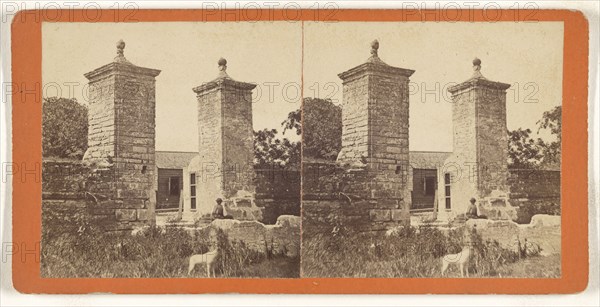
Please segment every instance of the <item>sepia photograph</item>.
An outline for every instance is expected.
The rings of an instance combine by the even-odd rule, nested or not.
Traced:
[[[324,23],[308,22],[304,26],[304,76],[302,183],[302,277],[378,277],[393,278],[432,277],[469,278],[561,278],[561,128],[563,49],[563,22],[518,23],[425,23],[357,22]]]
[[[3,109],[2,174],[2,199],[9,202],[2,210],[2,303],[14,292],[34,305],[40,294],[47,296],[46,305],[66,304],[63,295],[102,294],[102,301],[121,301],[119,294],[152,294],[149,304],[162,305],[160,294],[187,295],[193,304],[222,304],[228,296],[239,303],[265,305],[272,297],[282,303],[326,302],[329,296],[367,294],[366,303],[385,305],[390,295],[409,294],[400,304],[440,304],[440,299],[423,294],[453,295],[459,301],[485,306],[485,294],[500,295],[507,302],[532,304],[583,303],[575,298],[597,294],[597,176],[593,177],[596,127],[594,85],[597,60],[594,11],[555,3],[535,8],[534,3],[485,5],[452,3],[363,5],[343,2],[290,3],[244,3],[150,4],[135,2],[79,7],[40,3],[38,7],[9,3],[3,29],[8,54],[2,53]],[[251,302],[240,293],[257,296]]]
[[[300,132],[302,35],[300,23],[278,22],[237,22],[42,23],[42,80],[44,85],[42,108],[42,217],[41,276],[50,278],[300,278],[300,185],[301,137]]]

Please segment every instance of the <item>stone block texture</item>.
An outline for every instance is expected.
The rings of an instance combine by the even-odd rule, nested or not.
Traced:
[[[372,43],[372,56],[364,63],[338,75],[343,82],[342,129],[342,147],[336,162],[350,171],[340,175],[341,181],[335,185],[354,187],[351,193],[366,201],[361,205],[364,212],[360,214],[365,220],[374,222],[372,230],[380,230],[382,223],[397,223],[399,216],[407,216],[410,204],[409,173],[409,78],[415,71],[391,66],[383,62],[377,55],[378,41]],[[396,219],[392,219],[391,208],[378,208],[383,204],[391,203],[394,209],[402,209],[407,211],[406,215],[393,214]],[[308,194],[313,193],[308,189]]]
[[[279,216],[286,215],[300,216],[301,182],[300,171],[296,169],[284,169],[272,168],[270,169],[255,169],[256,175],[255,182],[256,188],[255,201],[257,206],[263,209],[263,217],[261,222],[265,224],[275,224]]]
[[[235,212],[238,204],[243,207],[249,201],[254,208],[253,195],[255,191],[253,180],[254,176],[253,159],[254,159],[252,117],[252,90],[257,85],[233,80],[225,72],[226,64],[219,62],[221,71],[217,79],[199,86],[193,89],[197,96],[198,106],[199,150],[199,159],[195,170],[190,170],[198,176],[197,183],[197,206],[201,208],[213,208],[216,198],[223,198],[225,206],[230,207]]]
[[[484,240],[497,240],[502,247],[516,251],[520,242],[521,246],[525,245],[529,249],[541,249],[540,253],[544,256],[561,253],[561,216],[541,215],[534,215],[530,224],[518,224],[512,221],[495,221],[484,219],[472,219],[467,221],[466,226],[470,228],[475,228]]]
[[[464,213],[469,204],[469,198],[482,199],[489,196],[494,191],[509,193],[508,180],[508,140],[506,122],[506,91],[511,85],[503,83],[490,81],[481,76],[477,67],[474,77],[462,83],[449,88],[453,101],[452,113],[453,119],[453,154],[446,160],[445,167],[451,175],[451,211],[458,213]]]
[[[303,234],[309,236],[316,233],[330,232],[337,227],[346,227],[358,232],[375,233],[383,233],[389,229],[410,223],[410,214],[406,203],[400,198],[385,196],[385,192],[391,188],[383,183],[376,181],[378,175],[376,171],[370,171],[366,169],[350,170],[334,163],[312,163],[304,162],[302,170],[302,216]]]
[[[90,226],[105,231],[123,231],[146,225],[154,224],[154,209],[146,202],[131,203],[115,197],[114,189],[117,183],[113,181],[115,172],[110,168],[98,168],[83,163],[78,161],[43,161],[42,166],[42,212],[43,230],[53,232],[60,233],[72,231],[74,226],[75,232],[81,226],[86,227]]]
[[[284,255],[288,257],[297,257],[300,252],[300,217],[285,215],[279,217],[274,225],[266,225],[256,221],[222,220],[216,220],[211,223],[209,227],[222,230],[226,233],[229,240],[233,242],[243,242],[249,248],[257,252],[264,254],[272,253],[276,255]]]
[[[101,194],[121,205],[121,210],[114,212],[118,221],[137,221],[137,208],[149,209],[152,216],[155,207],[154,186],[155,156],[155,78],[160,74],[159,70],[136,66],[127,61],[123,55],[124,43],[120,42],[118,46],[118,55],[113,62],[85,74],[89,81],[90,97],[88,116],[89,127],[88,140],[88,149],[84,157],[84,163],[102,168],[111,178],[98,184],[106,188]],[[145,221],[148,214],[143,214]]]
[[[517,207],[522,218],[526,218],[528,214],[547,213],[560,214],[561,202],[561,174],[560,170],[513,169],[509,169],[509,173],[508,184],[510,188],[510,192],[509,196],[511,205]]]

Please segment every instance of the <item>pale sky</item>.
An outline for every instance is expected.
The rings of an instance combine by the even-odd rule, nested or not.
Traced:
[[[217,59],[224,57],[228,62],[227,73],[235,80],[259,84],[254,91],[253,118],[254,129],[273,128],[282,131],[281,122],[286,118],[288,113],[300,107],[302,39],[301,23],[281,22],[262,22],[252,23],[230,22],[223,23],[181,22],[167,22],[141,23],[44,23],[42,30],[42,80],[46,88],[44,96],[57,96],[56,84],[60,85],[63,97],[75,96],[79,102],[86,103],[83,87],[88,82],[83,74],[111,62],[116,55],[116,42],[122,38],[126,44],[124,52],[126,58],[135,65],[162,70],[161,74],[156,78],[156,150],[198,151],[197,100],[192,88],[214,79],[218,73]],[[69,95],[69,82],[76,82],[74,95]],[[284,136],[294,140],[299,139],[292,131]]]
[[[452,151],[452,129],[450,96],[446,89],[449,82],[461,83],[472,76],[472,60],[478,56],[482,61],[481,73],[489,80],[507,83],[514,85],[507,92],[507,125],[510,130],[522,127],[537,131],[536,121],[540,119],[543,112],[561,104],[562,98],[563,22],[516,23],[512,22],[485,23],[383,22],[343,22],[333,23],[311,22],[304,25],[305,54],[304,77],[306,96],[329,97],[336,101],[342,102],[341,80],[336,75],[363,63],[370,57],[370,42],[377,38],[380,44],[379,57],[387,64],[416,71],[410,79],[415,86],[410,96],[410,119],[409,146],[411,150],[438,151]],[[524,103],[527,97],[529,102],[536,98],[538,103]]]
[[[471,77],[473,57],[482,59],[482,74],[490,80],[513,84],[507,95],[507,120],[509,129],[524,127],[536,131],[536,122],[544,112],[562,103],[563,22],[516,23],[512,22],[485,23],[353,22],[324,23],[306,22],[304,26],[304,89],[306,97],[330,98],[339,102],[342,98],[341,82],[337,74],[363,63],[370,55],[370,43],[374,38],[380,41],[379,57],[389,65],[416,70],[411,79],[415,86],[410,97],[410,150],[452,151],[451,106],[446,86],[452,82],[459,83]],[[125,57],[135,65],[162,70],[156,81],[156,150],[196,151],[198,146],[197,127],[197,103],[192,88],[215,78],[217,74],[217,61],[221,56],[228,60],[228,74],[235,80],[259,84],[254,91],[254,129],[275,128],[281,131],[281,123],[290,112],[299,108],[302,71],[302,24],[295,22],[217,23],[185,22],[120,23],[45,23],[42,27],[42,80],[45,86],[44,96],[74,97],[85,104],[84,85],[88,83],[83,74],[111,62],[116,54],[116,42],[121,38],[126,42]],[[73,94],[69,94],[69,87],[74,81]],[[297,140],[291,132],[284,136]]]

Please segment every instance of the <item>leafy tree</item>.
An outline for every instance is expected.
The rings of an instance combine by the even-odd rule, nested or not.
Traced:
[[[303,157],[318,159],[335,160],[341,148],[342,126],[342,112],[341,107],[337,106],[329,99],[326,100],[317,98],[305,98],[303,101],[303,123],[304,127],[303,132]]]
[[[300,161],[300,142],[292,142],[285,138],[281,139],[277,138],[277,129],[264,129],[259,131],[254,131],[255,165],[260,167],[285,166],[290,166],[299,165]]]
[[[300,109],[293,111],[288,114],[288,118],[284,121],[282,123],[283,128],[284,127],[283,133],[284,135],[287,130],[296,130],[296,135],[301,135],[302,133],[302,121],[301,117],[302,113]]]
[[[88,111],[86,106],[78,103],[76,99],[69,99],[63,98],[51,97],[49,98],[44,98],[42,106],[42,149],[44,157],[76,158],[81,159],[87,148],[88,120]]]
[[[545,141],[540,138],[535,139],[531,137],[532,130],[528,129],[519,129],[512,131],[508,131],[509,139],[509,167],[514,168],[535,168],[555,166],[560,164],[561,154],[561,106],[558,106],[551,110],[544,112],[541,120],[537,121],[538,127],[538,133],[542,130],[549,130],[551,134],[556,138],[552,141]]]
[[[537,122],[538,126],[538,132],[543,129],[547,129],[556,139],[548,143],[541,140],[540,145],[542,148],[543,160],[543,164],[548,165],[553,165],[560,164],[561,158],[562,129],[562,108],[560,105],[549,111],[543,113],[542,119]]]
[[[529,129],[522,129],[520,128],[513,131],[508,131],[509,141],[509,148],[508,152],[509,156],[509,166],[513,168],[536,168],[539,164],[542,157],[539,141],[535,141],[530,135],[532,131]]]
[[[285,138],[281,140],[276,138],[277,130],[273,129],[266,129],[255,132],[255,164],[263,166],[268,165],[294,165],[300,162],[300,149],[302,144],[302,156],[306,158],[335,160],[341,147],[341,135],[342,131],[341,120],[341,108],[333,104],[332,100],[327,100],[315,98],[304,98],[302,110],[298,109],[289,113],[287,118],[282,122],[283,134],[290,130],[295,130],[295,135],[302,135],[302,142],[292,142]]]

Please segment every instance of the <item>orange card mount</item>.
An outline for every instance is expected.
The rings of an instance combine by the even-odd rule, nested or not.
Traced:
[[[453,11],[353,10],[320,11],[306,10],[285,11],[281,10],[230,10],[217,13],[199,10],[137,10],[133,11],[89,10],[64,10],[52,15],[43,11],[23,11],[16,15],[12,24],[12,89],[13,160],[19,171],[15,172],[13,182],[13,240],[18,245],[12,257],[14,287],[23,293],[89,293],[93,292],[165,294],[170,293],[237,293],[426,294],[484,294],[489,293],[522,294],[572,293],[584,290],[588,281],[588,171],[587,95],[588,73],[588,23],[581,13],[567,10],[503,11],[461,10]],[[45,23],[65,24],[83,23],[85,27],[108,25],[114,22],[135,24],[138,28],[149,22],[198,22],[222,24],[251,21],[296,23],[300,30],[298,67],[302,67],[298,80],[307,80],[310,57],[303,58],[311,43],[306,33],[308,23],[325,21],[340,24],[347,22],[414,24],[424,24],[447,21],[489,24],[491,13],[498,24],[517,23],[527,25],[524,21],[553,22],[562,23],[564,33],[562,59],[562,157],[560,181],[560,202],[569,205],[562,207],[560,223],[560,278],[484,278],[480,276],[469,278],[393,278],[363,277],[347,278],[295,276],[267,276],[263,278],[240,278],[246,275],[229,275],[235,278],[188,278],[188,263],[165,264],[143,279],[106,274],[91,278],[84,276],[55,276],[40,264],[42,235],[42,182],[47,179],[39,172],[45,168],[42,158],[42,104],[44,92],[42,64],[43,44],[42,28]],[[182,181],[166,179],[168,190],[146,193],[153,188],[151,183],[126,176],[128,171],[160,177],[160,166],[186,158],[182,156],[146,157],[154,153],[154,143],[127,143],[122,137],[115,137],[119,150],[131,150],[131,160],[140,161],[135,167],[120,169],[119,178],[115,186],[104,187],[119,201],[113,208],[95,208],[98,215],[115,216],[120,223],[114,223],[112,230],[127,230],[136,223],[152,220],[161,209],[161,193],[182,198],[173,204],[166,204],[185,216],[187,210],[208,210],[206,217],[217,215],[223,224],[244,225],[244,221],[228,222],[228,216],[237,220],[253,216],[258,200],[241,193],[231,196],[225,191],[205,191],[220,196],[225,211],[213,210],[214,199],[207,205],[186,190],[191,185],[203,191],[202,183],[185,172]],[[104,66],[101,61],[81,73],[91,82],[116,82],[108,92],[92,92],[89,96],[104,99],[107,95],[114,98],[115,104],[122,99],[154,104],[155,84],[167,72],[123,63],[128,60],[136,64],[133,53],[141,50],[131,47],[129,59],[124,58],[124,45],[118,45],[115,61]],[[234,74],[235,61],[230,58],[226,60],[209,59],[213,70],[193,88],[192,101],[204,102],[217,101],[220,106],[234,108],[219,119],[241,126],[219,125],[215,133],[243,133],[244,122],[227,114],[246,113],[248,105],[231,103],[227,95],[210,95],[215,91],[235,93],[236,97],[251,97],[255,84],[239,81],[246,78]],[[201,240],[223,233],[206,231],[206,236],[195,237],[199,245],[189,244],[188,254],[197,253],[195,270],[203,273],[204,265],[214,263],[209,244]],[[385,75],[396,67],[377,70],[377,51],[379,44],[373,45],[370,59],[367,46],[365,59],[372,62],[341,73],[352,66],[336,68],[345,82],[372,69]],[[135,253],[131,246],[141,246],[115,233],[120,240],[106,250],[117,254],[104,257],[108,263],[121,259],[133,266],[140,266],[139,260],[126,258]],[[278,218],[263,228],[241,230],[252,235],[254,231],[277,238],[274,228],[290,227],[299,220]],[[370,212],[374,221],[393,219],[400,210]],[[293,253],[284,257],[297,259],[301,263],[302,251],[277,250],[277,244],[270,247],[279,254]],[[134,120],[127,118],[128,107],[124,104],[115,123],[127,124]],[[178,278],[162,278],[161,270],[170,270],[169,265],[177,266]],[[98,204],[108,200],[94,197],[98,194],[81,192],[87,202]],[[154,111],[139,104],[134,111],[154,116]],[[98,169],[93,174],[96,179],[116,174]],[[174,231],[170,234],[185,239],[192,238],[184,231]],[[74,218],[75,232],[86,233],[86,229]],[[134,81],[117,84],[120,77],[135,75]],[[84,159],[104,154],[100,151],[89,150]],[[253,183],[229,180],[225,174],[223,181],[243,185]],[[179,247],[166,244],[159,247],[168,252]],[[381,40],[381,59],[392,52],[384,53],[386,44]],[[308,86],[304,83],[300,91],[310,97]],[[79,169],[69,167],[72,176],[80,176]],[[237,145],[236,152],[245,152],[247,145]],[[128,187],[140,187],[138,193],[129,193]],[[475,78],[475,82],[482,82],[491,86],[499,85]],[[160,53],[158,45],[146,53]],[[92,116],[96,111],[91,105],[87,110]],[[110,163],[119,165],[117,154]],[[90,138],[87,146],[94,147],[94,140]],[[487,64],[483,58],[475,67]],[[401,70],[407,77],[412,73],[408,70]],[[185,167],[194,163],[192,155]],[[74,60],[61,59],[67,65]],[[248,255],[254,255],[249,244]],[[460,91],[465,89],[454,88],[450,91]]]

